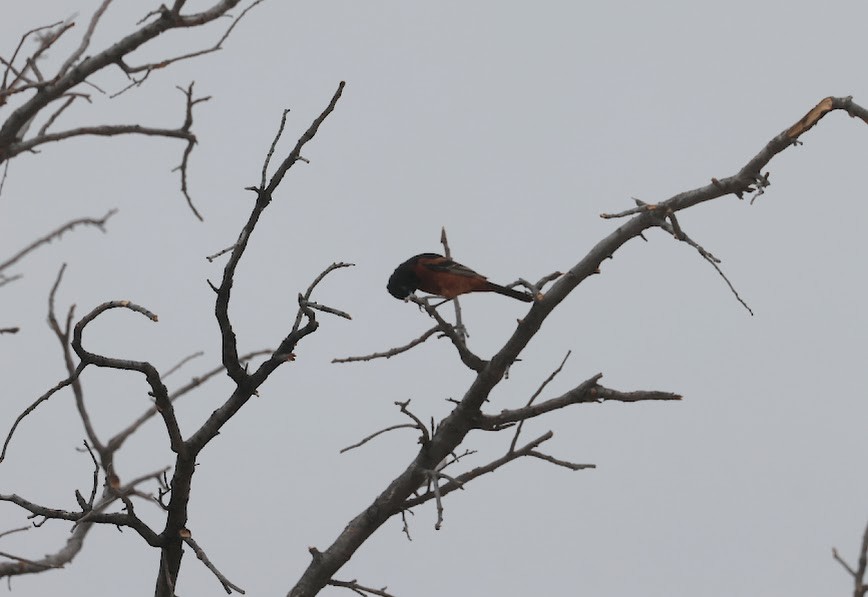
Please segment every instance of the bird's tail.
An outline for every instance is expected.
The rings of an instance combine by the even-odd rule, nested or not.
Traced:
[[[533,302],[533,298],[530,294],[509,288],[490,282],[488,282],[485,290],[488,291],[500,294],[525,302]]]

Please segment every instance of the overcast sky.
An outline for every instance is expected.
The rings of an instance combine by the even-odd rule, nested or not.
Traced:
[[[92,103],[74,106],[56,128],[102,123],[178,126],[183,117],[183,97],[174,87],[195,80],[197,92],[213,98],[196,108],[189,188],[206,221],[197,222],[184,203],[175,172],[183,145],[161,139],[89,139],[64,142],[12,160],[0,201],[0,260],[66,220],[120,209],[105,233],[83,228],[44,248],[15,268],[24,278],[0,289],[0,326],[20,325],[20,334],[0,336],[4,385],[2,427],[65,374],[60,349],[45,324],[46,297],[62,262],[69,263],[57,305],[83,314],[105,300],[130,299],[159,314],[158,325],[130,312],[109,312],[87,328],[86,344],[98,353],[149,360],[162,371],[200,349],[206,353],[166,380],[171,389],[219,363],[219,337],[208,280],[218,281],[224,262],[204,258],[233,243],[247,215],[264,158],[284,108],[290,108],[282,156],[325,106],[342,79],[348,83],[337,108],[279,189],[238,270],[231,309],[241,351],[276,346],[294,321],[296,294],[333,260],[358,264],[329,276],[313,298],[353,314],[352,322],[321,315],[321,326],[203,452],[194,480],[189,527],[212,561],[249,595],[284,595],[309,562],[308,545],[323,549],[416,455],[417,436],[398,430],[342,456],[339,449],[402,419],[393,402],[405,399],[423,421],[445,416],[473,379],[446,341],[433,339],[406,355],[374,363],[333,365],[331,358],[384,350],[405,343],[432,325],[425,314],[385,293],[392,268],[416,252],[439,251],[440,227],[447,227],[454,258],[503,284],[569,268],[619,223],[597,216],[633,207],[632,196],[651,203],[735,173],[771,139],[829,94],[868,102],[864,2],[726,2],[295,2],[268,0],[247,15],[220,52],[156,72],[142,89],[111,100],[92,89]],[[526,439],[554,430],[547,453],[598,468],[573,473],[537,460],[516,462],[448,497],[440,532],[433,503],[415,509],[408,543],[398,519],[385,524],[337,576],[408,597],[451,595],[792,595],[850,595],[853,582],[831,555],[833,545],[854,564],[868,514],[865,378],[868,126],[835,112],[770,164],[772,186],[753,204],[729,196],[680,214],[684,230],[715,255],[755,317],[740,306],[718,274],[692,249],[657,230],[629,243],[560,305],[492,396],[489,413],[522,405],[571,349],[572,357],[542,397],[556,396],[599,371],[608,388],[681,392],[683,402],[585,405],[552,413],[526,425]],[[70,393],[60,393],[24,421],[0,470],[0,489],[53,507],[75,509],[74,489],[89,491],[92,469]],[[15,595],[152,594],[159,554],[132,532],[99,527],[68,569],[11,580]],[[22,32],[79,13],[78,25],[41,66],[50,73],[76,44],[97,1],[5,0],[0,9],[0,55],[9,58]],[[150,405],[142,376],[88,369],[83,384],[98,432],[108,438]],[[526,304],[482,293],[462,300],[472,350],[488,358],[511,333]],[[128,479],[173,463],[163,427],[155,420],[118,457],[120,474]],[[0,551],[36,558],[60,548],[70,525],[52,521],[42,528],[0,539]],[[226,398],[230,383],[218,378],[178,404],[182,430],[187,436]],[[94,53],[134,29],[151,4],[116,1],[93,40]],[[137,55],[142,62],[209,45],[221,35],[225,21],[202,32],[165,34]],[[476,452],[452,470],[459,473],[503,455],[512,435],[474,432],[463,446]],[[188,550],[177,589],[180,595],[222,595],[221,586]],[[28,524],[20,508],[0,506],[0,532]],[[121,73],[109,69],[92,81],[109,93],[126,85]],[[141,504],[139,513],[162,529],[160,513]]]

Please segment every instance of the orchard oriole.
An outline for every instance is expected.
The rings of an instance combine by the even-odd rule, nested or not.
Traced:
[[[387,289],[390,294],[399,299],[404,299],[418,289],[428,293],[452,299],[459,295],[471,292],[495,292],[521,301],[532,302],[534,298],[528,294],[490,282],[483,276],[465,266],[443,256],[432,253],[424,253],[412,257],[397,267],[389,279]]]

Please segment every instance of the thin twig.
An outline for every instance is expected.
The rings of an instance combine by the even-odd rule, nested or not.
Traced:
[[[206,256],[206,258],[209,262],[213,262],[216,258],[228,253],[234,249],[235,245],[234,244],[217,252],[209,256]]]
[[[86,504],[92,509],[98,488],[99,474],[99,464],[95,455],[91,447],[85,439],[83,443],[94,465],[93,479],[90,497]]]
[[[33,527],[27,526],[23,527],[12,529],[2,532],[0,532],[0,537],[2,537],[16,533],[21,532],[28,531]]]
[[[77,99],[78,95],[69,95],[57,110],[56,109],[40,128],[36,136],[41,136],[45,135],[50,127],[71,104]]]
[[[408,409],[410,402],[409,398],[408,400],[402,402],[396,400],[395,405],[399,406],[401,412],[413,420],[417,429],[419,429],[422,434],[419,443],[423,445],[427,444],[430,440],[430,434],[424,423],[414,414]]]
[[[64,21],[58,21],[48,25],[38,27],[25,32],[21,37],[10,59],[7,63],[7,68],[4,73],[2,81],[0,84],[0,92],[4,91],[15,86],[15,82],[8,86],[8,75],[17,57],[27,38],[31,35],[44,31],[49,30],[64,24]]]
[[[375,589],[358,584],[356,580],[346,581],[340,581],[332,578],[328,583],[329,585],[337,587],[347,588],[360,595],[374,595],[378,597],[395,597],[386,591],[388,587],[384,587],[380,589]]]
[[[352,320],[351,315],[341,310],[330,307],[314,302],[305,300],[300,294],[299,299],[303,302],[305,306],[318,311],[335,315],[348,320]]]
[[[15,431],[22,420],[36,409],[41,404],[46,401],[58,391],[72,384],[78,377],[86,366],[82,362],[76,369],[73,375],[59,382],[54,386],[43,394],[20,414],[16,418],[11,427],[3,444],[2,452],[0,450],[0,462],[4,462],[9,444]]]
[[[841,557],[836,549],[832,548],[833,559],[839,562],[851,576],[855,579],[856,577],[856,571]]]
[[[299,294],[298,300],[300,306],[314,308],[323,311],[330,309],[328,312],[350,319],[352,318],[347,313],[318,305],[315,308],[309,301],[311,294],[318,284],[330,273],[335,270],[350,267],[354,267],[355,264],[342,262],[334,262],[322,271],[313,281],[309,286],[304,294]],[[297,313],[292,332],[297,332],[301,324],[304,313],[301,307]]]
[[[83,54],[87,49],[90,43],[93,34],[100,19],[108,7],[112,0],[104,0],[92,15],[91,20],[78,48],[70,54],[58,71],[58,76],[64,76],[69,69]]]
[[[356,443],[341,449],[338,453],[343,453],[359,447],[378,436],[390,431],[403,428],[418,429],[418,424],[405,423],[391,426],[373,433]]]
[[[31,252],[41,246],[61,237],[65,233],[80,225],[89,226],[93,226],[104,232],[106,223],[111,217],[117,213],[118,209],[112,209],[101,218],[82,218],[71,221],[58,228],[44,236],[39,238],[4,262],[0,263],[0,272],[17,262]]]
[[[419,337],[405,345],[382,352],[373,353],[369,355],[354,356],[339,358],[335,358],[330,362],[335,363],[346,363],[353,362],[368,361],[380,358],[385,358],[387,359],[407,351],[424,342],[431,336],[441,330],[439,326],[435,326],[425,332]]]
[[[531,406],[536,399],[542,392],[547,385],[561,372],[565,364],[571,353],[569,349],[558,367],[543,381],[534,393],[529,399],[525,406],[526,407]],[[514,451],[516,445],[523,426],[524,420],[520,420],[517,425],[515,433],[509,447],[510,452]]]
[[[744,301],[719,265],[722,261],[713,255],[698,243],[689,237],[683,230],[678,222],[674,212],[667,213],[668,222],[664,220],[659,220],[659,226],[668,232],[676,239],[687,244],[695,249],[717,272],[723,279],[729,288],[731,292],[747,311],[753,316],[754,314],[748,304]]]
[[[0,196],[2,196],[2,193],[8,173],[9,164],[9,160],[5,160],[2,177],[0,177]]]
[[[571,470],[576,471],[596,468],[596,465],[592,464],[579,464],[555,458],[549,455],[534,450],[530,450],[527,454],[528,455]]]
[[[261,178],[260,189],[265,189],[267,176],[268,167],[275,151],[277,144],[283,133],[285,128],[287,116],[291,109],[284,109],[283,111],[278,129],[274,137],[264,161],[261,173]]]
[[[184,542],[188,544],[193,550],[199,560],[212,572],[222,585],[227,594],[231,594],[234,591],[241,594],[245,594],[245,591],[230,581],[220,572],[207,556],[204,551],[189,534],[183,537]]]
[[[204,355],[204,351],[198,351],[185,357],[175,365],[165,372],[162,377],[164,379],[170,375],[177,371],[181,368],[187,363],[196,358],[200,357]]]
[[[203,217],[193,204],[192,198],[189,194],[187,176],[188,170],[189,158],[194,147],[197,142],[196,136],[192,133],[193,115],[192,110],[195,105],[209,100],[210,96],[203,97],[194,99],[193,94],[194,83],[192,81],[186,89],[179,87],[177,88],[185,95],[186,103],[185,121],[180,129],[181,137],[187,140],[187,144],[182,154],[182,158],[181,163],[172,171],[178,171],[181,179],[181,191],[186,200],[188,206],[196,217],[203,222]]]
[[[457,333],[465,340],[469,337],[469,333],[463,323],[461,307],[458,296],[451,300],[455,311],[455,328]],[[451,250],[449,245],[445,226],[441,227],[441,234],[440,241],[444,249],[444,255],[447,259],[451,259]]]

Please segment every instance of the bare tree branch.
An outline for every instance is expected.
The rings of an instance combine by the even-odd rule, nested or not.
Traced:
[[[67,73],[70,68],[79,60],[89,46],[94,32],[99,21],[105,12],[112,0],[103,0],[103,2],[92,15],[91,20],[78,48],[73,52],[69,56],[58,71],[58,75],[62,76]]]
[[[408,300],[418,305],[437,321],[439,330],[451,340],[457,351],[461,360],[466,366],[474,371],[479,372],[485,367],[486,362],[471,351],[466,344],[466,335],[444,320],[434,307],[430,305],[427,299],[422,299],[411,294]]]
[[[868,525],[866,525],[863,535],[860,547],[858,565],[855,570],[841,557],[835,548],[832,548],[833,558],[841,564],[854,580],[854,586],[853,597],[862,597],[868,593],[868,585],[865,581],[865,574],[868,567]]]
[[[396,424],[380,430],[369,435],[356,443],[341,449],[339,452],[343,453],[359,447],[370,441],[378,436],[390,431],[405,428],[418,429],[418,424],[405,423],[403,424]]]
[[[29,531],[33,527],[29,526],[24,526],[26,527],[21,527],[13,529],[0,533],[0,537],[4,537],[16,533]]]
[[[204,351],[198,351],[194,353],[187,356],[182,359],[175,365],[166,371],[163,375],[163,379],[174,373],[184,366],[187,363],[196,358],[200,357],[204,355]]]
[[[104,232],[106,223],[111,217],[117,213],[117,209],[112,209],[101,218],[82,218],[71,221],[58,228],[44,236],[39,238],[26,247],[22,249],[5,261],[0,264],[0,272],[21,260],[21,259],[41,246],[60,238],[64,233],[70,231],[79,226],[93,226]]]
[[[47,570],[61,568],[73,560],[83,547],[84,539],[93,526],[92,524],[85,524],[75,529],[66,541],[65,546],[53,554],[47,555],[40,559],[29,559],[7,554],[2,554],[15,561],[6,563],[0,563],[0,577],[8,577],[27,574],[40,573]]]
[[[455,324],[454,326],[457,333],[462,337],[465,342],[468,337],[469,339],[469,334],[463,322],[460,303],[458,297],[451,300],[455,311]],[[441,229],[441,234],[440,241],[444,250],[444,255],[447,259],[451,259],[451,249],[449,245],[445,225]]]
[[[8,173],[9,163],[10,162],[6,161],[3,166],[3,173],[0,177],[0,196],[2,196],[2,193]]]
[[[0,450],[0,462],[5,460],[7,449],[14,433],[21,421],[41,404],[47,400],[59,390],[72,384],[84,368],[83,364],[76,369],[74,375],[60,381],[42,395],[22,412],[15,420],[12,425],[3,444],[2,452]]]
[[[439,325],[426,331],[419,337],[405,345],[382,352],[373,353],[368,355],[344,357],[342,358],[335,358],[330,362],[335,363],[346,363],[353,362],[368,361],[380,358],[385,358],[387,359],[407,351],[424,342],[434,334],[441,330]]]
[[[267,174],[269,166],[277,145],[284,131],[287,117],[290,111],[289,109],[284,109],[281,118],[279,126],[268,152],[264,160],[261,175],[260,188],[265,188],[266,186]]]
[[[698,243],[692,239],[684,232],[679,223],[674,212],[667,213],[665,218],[658,218],[657,225],[669,233],[676,239],[687,244],[696,249],[699,254],[713,267],[725,282],[729,288],[731,292],[747,311],[753,316],[754,314],[748,304],[744,301],[719,265],[722,261],[714,256]],[[646,205],[637,199],[633,199],[640,206]],[[651,212],[656,214],[656,209]]]
[[[310,302],[310,298],[313,291],[320,282],[330,273],[338,269],[352,267],[356,264],[340,262],[335,262],[330,265],[318,275],[310,285],[304,294],[300,294],[298,299],[300,305],[303,304],[308,307],[340,316],[346,319],[352,319],[347,313]],[[292,331],[297,332],[301,323],[303,314],[303,310],[299,308]]]
[[[245,591],[230,581],[220,572],[207,556],[204,551],[192,537],[189,533],[184,535],[184,542],[188,544],[193,550],[199,560],[212,572],[222,585],[227,594],[230,594],[234,591],[241,594],[245,594]]]
[[[559,365],[540,385],[534,393],[529,399],[525,407],[530,407],[536,399],[550,382],[561,372],[572,351],[568,351]],[[524,424],[524,418],[518,422],[517,427],[509,448],[510,452],[514,451]]]
[[[358,584],[356,580],[346,581],[341,581],[333,579],[327,583],[331,586],[340,587],[349,589],[358,594],[363,596],[370,595],[374,595],[380,597],[395,597],[386,591],[388,587],[384,587],[380,589],[375,589]]]
[[[113,358],[100,355],[85,350],[82,345],[82,334],[85,327],[97,317],[106,311],[117,308],[128,309],[142,314],[153,321],[157,321],[157,316],[145,308],[129,301],[110,301],[99,305],[77,323],[73,331],[72,348],[81,360],[81,366],[92,365],[114,369],[138,371],[144,375],[151,389],[150,395],[155,399],[157,409],[163,418],[170,441],[171,449],[177,453],[186,450],[172,404],[168,395],[168,391],[155,367],[147,362]]]
[[[479,429],[490,430],[498,430],[512,425],[573,404],[609,401],[634,402],[652,400],[681,400],[681,396],[673,393],[654,391],[621,392],[601,386],[597,383],[603,374],[597,374],[560,396],[534,405],[530,400],[528,405],[522,408],[502,411],[496,415],[488,415],[480,414],[475,422]]]
[[[194,205],[188,190],[187,172],[190,155],[197,141],[196,137],[191,131],[193,120],[192,110],[195,105],[209,100],[211,96],[199,98],[193,98],[193,85],[192,81],[186,89],[178,88],[185,94],[186,100],[186,105],[185,120],[179,131],[185,134],[182,136],[187,140],[187,144],[182,155],[181,163],[174,170],[180,172],[181,182],[181,190],[187,202],[188,206],[201,222],[203,218]]]
[[[55,305],[56,295],[61,284],[66,267],[65,262],[60,269],[49,294],[48,307],[48,324],[60,344],[65,366],[69,375],[73,377],[80,366],[83,370],[84,365],[80,362],[77,366],[74,361],[70,343],[72,331],[72,322],[74,315],[74,306],[69,307],[63,328],[57,319]],[[113,452],[107,450],[99,438],[93,425],[88,411],[85,404],[84,393],[79,375],[75,378],[70,386],[74,396],[77,411],[84,427],[87,438],[99,456],[100,464],[105,471],[107,478],[113,478],[117,477],[113,461]]]

